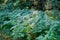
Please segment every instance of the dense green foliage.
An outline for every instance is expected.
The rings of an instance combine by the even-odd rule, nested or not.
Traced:
[[[31,3],[32,1],[30,0],[3,0],[5,1],[1,0],[0,1],[0,40],[60,40],[60,14],[59,10],[56,9],[59,9],[59,5],[60,6],[58,1],[57,0],[53,0],[49,1],[51,0],[45,1],[46,4],[42,3],[43,6],[44,4],[44,8],[47,9],[45,11],[41,10],[38,11],[38,10],[33,9],[35,6],[32,8]],[[36,1],[32,0],[34,1],[33,3],[33,5],[35,1],[36,2],[37,1],[35,0]],[[39,5],[42,6],[39,4],[37,5]],[[39,0],[38,1],[39,3]],[[49,10],[50,9],[52,10]]]
[[[31,8],[31,10],[25,9],[23,10],[17,9],[12,12],[4,12],[6,11],[2,12],[1,10],[0,19],[0,30],[4,32],[5,33],[7,33],[5,34],[9,36],[9,35],[14,38],[11,39],[16,40],[14,39],[27,40],[41,40],[39,39],[44,40],[59,40],[60,36],[59,32],[60,34],[60,18],[59,20],[60,13],[59,15],[60,12],[56,10],[48,11],[45,12],[41,11],[32,10]],[[57,17],[57,15],[58,15],[58,16]]]

